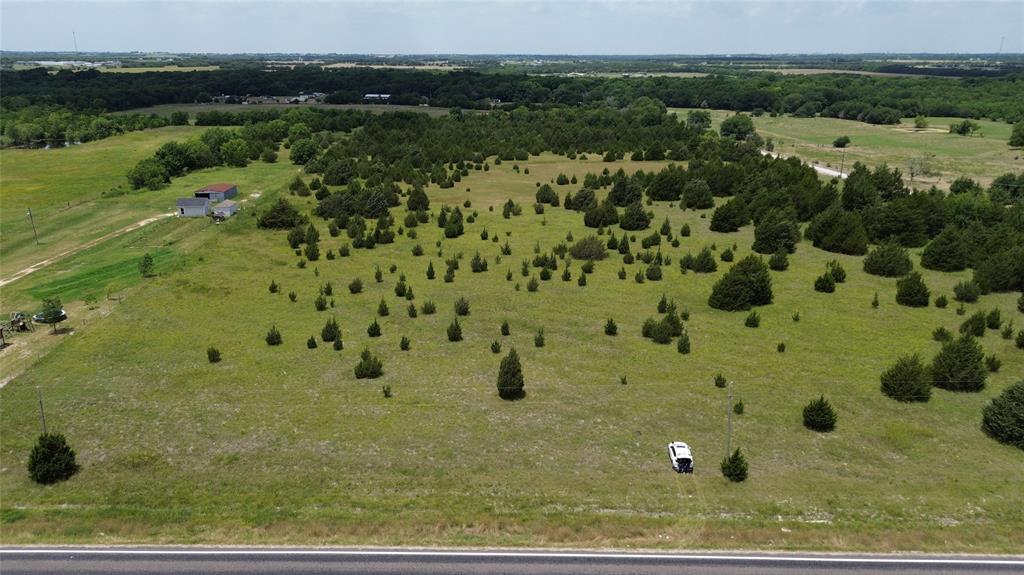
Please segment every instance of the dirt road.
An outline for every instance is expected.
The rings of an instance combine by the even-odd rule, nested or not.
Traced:
[[[53,256],[21,270],[8,277],[0,279],[0,287],[4,286],[62,259],[128,232],[138,229],[155,221],[175,215],[174,211],[141,220],[125,227],[59,253]]]

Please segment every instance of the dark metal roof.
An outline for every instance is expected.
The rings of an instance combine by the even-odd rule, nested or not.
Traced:
[[[216,183],[205,186],[197,191],[198,192],[210,191],[217,192],[226,192],[237,186],[231,183]]]
[[[177,207],[201,207],[205,206],[209,204],[210,200],[206,198],[181,198],[177,200]]]

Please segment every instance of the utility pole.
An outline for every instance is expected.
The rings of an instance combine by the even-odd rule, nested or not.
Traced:
[[[41,421],[42,431],[44,435],[47,433],[43,400],[41,390],[38,386],[36,387],[39,406],[40,417]]]
[[[844,171],[845,165],[845,147],[842,151],[842,156],[840,174],[840,179],[842,179]]]
[[[733,402],[733,382],[730,381],[728,385],[727,424],[726,458],[731,454],[731,436],[732,426]]]
[[[36,228],[34,224],[34,220],[33,215],[31,211],[31,208],[27,208],[27,217],[31,223],[34,235],[36,245],[39,245],[38,237]]]

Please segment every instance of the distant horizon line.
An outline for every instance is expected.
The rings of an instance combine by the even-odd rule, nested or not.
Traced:
[[[0,54],[57,54],[80,55],[175,55],[202,56],[325,56],[340,57],[351,56],[384,58],[401,57],[499,57],[576,57],[657,58],[690,57],[815,56],[988,56],[996,57],[1024,56],[1024,52],[753,52],[745,53],[735,52],[705,53],[566,53],[468,52],[399,53],[327,52],[182,52],[162,50],[138,50],[116,51],[109,50],[91,51],[61,50],[34,50],[0,49]]]

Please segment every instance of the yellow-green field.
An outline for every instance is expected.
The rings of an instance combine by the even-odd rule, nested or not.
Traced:
[[[929,128],[915,130],[913,118],[904,119],[901,124],[889,126],[867,124],[862,122],[829,118],[795,118],[790,116],[770,117],[765,115],[753,118],[756,130],[764,137],[774,139],[775,151],[786,156],[794,155],[819,164],[848,172],[854,162],[859,161],[871,167],[886,163],[901,170],[909,184],[911,170],[915,170],[914,185],[923,188],[933,185],[945,190],[958,176],[969,176],[987,185],[996,177],[1007,172],[1020,172],[1024,167],[1024,151],[1008,147],[1008,140],[1013,126],[1005,123],[979,119],[980,135],[968,137],[948,133],[948,125],[962,119],[935,117],[928,118]],[[845,150],[832,147],[832,142],[841,135],[848,135],[852,142]],[[711,113],[715,127],[733,112],[716,110]],[[686,110],[677,109],[677,113],[684,117]]]
[[[434,209],[470,201],[480,217],[452,241],[433,223],[414,228],[418,235],[330,261],[322,257],[349,240],[329,237],[325,221],[314,220],[321,233],[321,260],[300,269],[283,233],[258,230],[252,213],[282,195],[296,168],[287,163],[193,173],[159,194],[172,198],[207,180],[239,181],[241,193],[262,192],[240,215],[219,226],[204,220],[169,219],[79,254],[64,267],[36,273],[5,287],[3,302],[26,306],[45,293],[85,294],[104,265],[156,253],[158,278],[119,275],[121,301],[106,301],[68,322],[74,334],[33,336],[62,342],[0,390],[0,537],[7,543],[262,543],[899,550],[958,552],[1019,552],[1023,523],[1020,451],[989,440],[979,429],[981,406],[1024,373],[1024,354],[991,330],[981,343],[1004,362],[981,394],[956,394],[938,390],[926,405],[900,405],[879,393],[878,374],[903,353],[919,352],[929,359],[940,347],[929,335],[940,324],[955,332],[962,318],[951,308],[909,309],[894,303],[895,281],[862,273],[860,258],[828,254],[801,242],[787,272],[772,273],[776,302],[760,310],[761,328],[744,328],[744,314],[713,311],[705,304],[712,284],[730,264],[709,275],[679,273],[679,257],[715,243],[718,252],[736,243],[738,259],[749,253],[753,230],[723,235],[709,231],[707,214],[656,203],[655,225],[668,216],[675,233],[686,222],[694,231],[678,248],[660,247],[672,260],[662,282],[633,282],[640,264],[626,265],[626,280],[618,280],[619,256],[598,263],[586,286],[578,286],[579,262],[571,263],[572,282],[560,280],[561,268],[533,294],[526,291],[519,263],[566,240],[589,234],[579,213],[549,207],[543,216],[532,213],[535,182],[608,168],[657,169],[660,163],[577,161],[546,155],[521,163],[531,174],[513,174],[510,162],[471,174],[452,190],[427,189]],[[23,466],[38,431],[36,388],[46,397],[48,427],[68,435],[83,469],[69,481],[46,488],[31,483]],[[642,339],[639,329],[663,293],[690,312],[691,355]],[[725,444],[726,394],[711,383],[719,371],[732,381],[747,410],[733,419],[733,443],[749,457],[751,476],[744,484],[729,484],[717,470]],[[495,384],[499,359],[514,345],[522,357],[528,396],[517,403],[498,400]],[[801,427],[801,407],[823,393],[840,414],[836,432],[818,435]],[[698,469],[691,477],[670,470],[664,446],[674,439],[693,445]],[[816,293],[812,283],[832,258],[841,261],[850,276],[833,294]],[[438,313],[410,318],[392,288],[404,273],[419,305],[433,300]],[[377,380],[356,380],[352,371],[364,347],[383,358],[385,375]],[[305,346],[331,316],[340,322],[346,349]],[[1024,325],[1011,293],[986,296],[967,310],[1000,308],[1005,319]],[[450,344],[445,335],[457,297],[469,299],[472,313],[462,321],[464,341]],[[934,295],[947,294],[966,274],[924,273]],[[379,339],[365,334],[382,298],[390,308]],[[334,309],[317,313],[311,301],[328,281],[333,285]],[[464,254],[454,282],[443,283],[444,259]],[[501,204],[510,197],[525,206],[523,216],[502,219]],[[283,333],[284,345],[270,348],[262,339],[273,324]],[[474,275],[468,261],[479,250],[490,270]],[[365,282],[365,292],[354,296],[345,288],[356,276]],[[24,337],[2,352],[3,361],[33,340]],[[218,346],[224,361],[208,364],[206,347]],[[618,322],[619,336],[603,335],[609,316]],[[544,328],[547,346],[534,348],[533,335]],[[499,246],[507,240],[513,251],[498,262]],[[502,338],[498,326],[507,318],[513,334]],[[438,271],[435,281],[423,275],[430,260]],[[399,351],[401,336],[411,338],[411,351]],[[313,199],[289,198],[308,211]],[[283,288],[276,296],[266,289],[273,279]],[[395,396],[384,399],[380,386],[390,384]],[[383,268],[383,283],[374,282],[375,267]],[[481,240],[483,229],[500,241]],[[499,339],[501,356],[488,348]],[[417,242],[427,253],[411,255]]]

